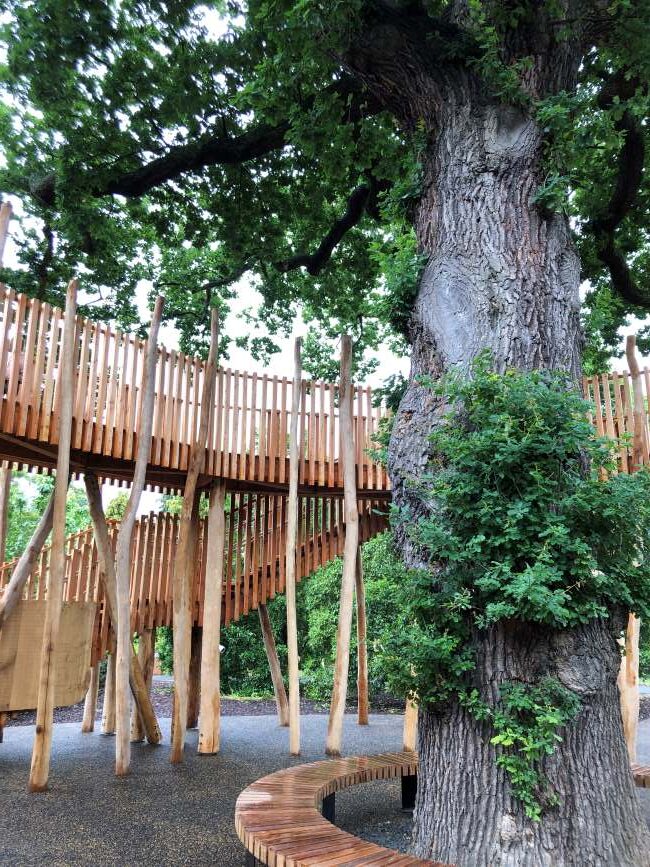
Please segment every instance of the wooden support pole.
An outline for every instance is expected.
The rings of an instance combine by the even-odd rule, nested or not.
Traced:
[[[625,640],[625,653],[622,658],[619,672],[618,681],[623,729],[630,762],[636,762],[637,736],[640,704],[638,682],[639,670],[639,642],[640,620],[631,612],[628,618]]]
[[[335,667],[326,745],[326,753],[331,756],[340,756],[347,689],[354,587],[359,536],[354,437],[352,413],[353,390],[351,377],[352,343],[349,335],[343,335],[342,340],[340,384],[340,419],[341,453],[344,488],[345,537]]]
[[[286,604],[289,690],[289,746],[291,755],[300,755],[300,702],[296,602],[296,562],[298,519],[298,497],[299,463],[302,444],[299,439],[299,417],[301,409],[302,381],[301,338],[296,338],[294,349],[294,370],[289,447],[289,487],[287,509],[286,565],[285,571],[286,579]]]
[[[630,612],[628,619],[625,641],[625,654],[622,658],[618,681],[624,734],[631,762],[636,760],[636,746],[639,715],[639,649],[640,619]],[[626,341],[626,356],[630,372],[633,396],[633,416],[634,426],[631,471],[637,471],[648,462],[648,439],[646,425],[646,411],[641,372],[636,355],[636,336],[628,335]]]
[[[114,557],[102,504],[101,493],[97,478],[94,473],[87,471],[84,476],[86,490],[100,568],[100,577],[105,595],[107,611],[112,623],[115,623],[115,613],[117,609],[116,575]],[[131,643],[131,652],[129,676],[130,686],[149,744],[158,744],[162,738],[143,673]]]
[[[4,563],[6,558],[6,543],[8,528],[8,520],[12,472],[7,462],[3,461],[0,470],[0,563]]]
[[[366,611],[365,590],[361,550],[360,545],[357,550],[356,560],[355,583],[357,630],[357,685],[358,707],[358,725],[368,725],[369,719],[368,665]]]
[[[258,612],[263,640],[272,680],[277,710],[279,725],[285,727],[289,725],[289,706],[279,659],[266,604],[259,603]]]
[[[46,540],[52,528],[53,522],[55,493],[53,492],[45,510],[38,523],[29,542],[18,561],[0,600],[0,631],[7,618],[15,607],[22,595],[23,590]]]
[[[646,427],[646,413],[641,372],[636,355],[636,336],[628,335],[626,341],[626,355],[631,377],[633,396],[633,417],[634,423],[633,442],[632,471],[637,471],[645,462],[644,458],[648,455],[648,447]]]
[[[185,742],[189,695],[189,673],[191,650],[192,603],[191,594],[195,563],[196,522],[198,518],[197,487],[205,456],[210,413],[214,398],[217,364],[218,340],[218,310],[213,307],[211,317],[211,340],[209,353],[205,368],[200,410],[199,431],[191,447],[185,484],[182,508],[179,523],[179,536],[173,566],[173,614],[174,644],[173,651],[174,693],[171,762],[178,763],[182,761]]]
[[[118,777],[130,773],[130,673],[133,648],[130,618],[130,597],[131,545],[133,530],[145,481],[151,446],[155,389],[155,372],[158,353],[157,339],[162,315],[164,299],[159,295],[155,303],[146,350],[142,386],[142,402],[138,428],[138,446],[133,479],[126,509],[118,530],[115,555],[117,634],[116,667],[116,745],[115,772]]]
[[[35,735],[32,756],[29,787],[32,792],[40,792],[47,789],[49,771],[53,724],[55,673],[54,659],[58,641],[63,595],[63,584],[65,568],[65,537],[66,503],[69,478],[72,413],[76,351],[76,304],[78,284],[77,279],[70,281],[67,289],[61,358],[59,368],[59,438],[54,496],[53,532],[51,550],[50,571],[42,645]]]
[[[90,683],[85,697],[83,715],[81,729],[81,733],[90,733],[94,731],[98,695],[99,685],[99,668],[100,664],[99,662],[90,668]]]
[[[406,701],[403,728],[403,749],[415,751],[417,747],[418,717],[418,704],[416,699],[409,695]]]
[[[155,629],[144,628],[138,637],[137,660],[142,674],[148,695],[151,695],[153,672],[155,656]],[[131,742],[142,742],[145,737],[145,730],[137,704],[135,701],[131,714]]]
[[[217,483],[212,486],[210,494],[207,530],[206,569],[203,624],[203,641],[201,657],[201,674],[198,753],[208,755],[218,752],[220,747],[220,635],[224,572],[225,514],[225,483]]]
[[[187,729],[192,729],[197,727],[198,723],[200,704],[200,676],[201,668],[202,636],[203,628],[195,625],[191,629],[189,680],[187,724]]]
[[[0,471],[0,563],[5,562],[6,552],[6,540],[8,525],[8,515],[10,490],[12,473],[8,462],[3,461]],[[8,232],[9,224],[12,214],[12,205],[8,200],[0,204],[0,267],[4,267],[4,255]]]
[[[113,648],[107,657],[105,677],[103,706],[101,724],[101,733],[104,735],[110,735],[115,733],[116,729],[116,664],[115,652]]]

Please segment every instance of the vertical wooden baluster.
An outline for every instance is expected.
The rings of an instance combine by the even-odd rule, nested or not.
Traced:
[[[244,372],[240,374],[242,383],[241,422],[241,434],[239,446],[239,454],[238,477],[241,481],[246,478],[246,457],[247,441],[248,403],[247,393],[248,385],[248,374]]]

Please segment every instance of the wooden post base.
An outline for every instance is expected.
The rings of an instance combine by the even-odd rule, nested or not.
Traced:
[[[401,780],[401,788],[402,810],[405,811],[412,811],[414,810],[417,791],[417,774],[411,775],[402,775]]]

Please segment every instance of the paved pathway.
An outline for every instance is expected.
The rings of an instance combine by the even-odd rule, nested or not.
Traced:
[[[303,716],[303,756],[292,761],[287,754],[287,730],[278,728],[273,716],[225,717],[222,721],[222,753],[211,758],[196,755],[196,732],[190,732],[186,761],[180,768],[168,764],[168,746],[133,745],[133,776],[118,781],[112,774],[114,739],[96,734],[80,735],[78,723],[56,725],[55,730],[50,791],[43,795],[29,795],[26,790],[33,733],[32,726],[7,728],[0,753],[0,864],[30,867],[47,863],[49,867],[160,865],[211,865],[215,867],[244,867],[244,852],[234,833],[232,817],[236,796],[251,781],[284,765],[323,758],[327,716]],[[383,782],[360,787],[337,798],[337,823],[350,830],[363,829],[364,836],[386,833],[395,840],[407,839],[408,827],[399,810],[399,783]],[[368,729],[356,726],[354,717],[346,716],[345,743],[348,754],[370,753],[401,748],[402,716],[373,715]],[[641,724],[639,759],[650,760],[650,719]],[[640,793],[650,819],[650,790]],[[161,722],[168,743],[169,721]]]

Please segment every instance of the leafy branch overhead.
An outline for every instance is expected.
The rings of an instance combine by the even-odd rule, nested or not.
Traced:
[[[630,311],[643,315],[650,304],[647,241],[650,218],[645,163],[648,113],[647,8],[636,2],[515,3],[511,4],[361,0],[346,2],[259,0],[249,3],[69,2],[50,0],[30,5],[5,0],[1,36],[7,52],[0,85],[5,96],[0,118],[5,163],[0,173],[1,191],[20,198],[26,219],[18,233],[20,269],[6,276],[16,287],[43,298],[60,301],[65,274],[80,269],[97,300],[83,312],[101,317],[112,313],[128,328],[136,324],[132,298],[136,283],[145,278],[166,288],[172,312],[184,309],[188,296],[212,287],[225,312],[239,278],[246,273],[263,294],[264,306],[258,317],[273,331],[286,330],[299,304],[316,327],[353,327],[360,346],[378,346],[390,332],[408,335],[409,307],[416,294],[419,268],[406,268],[409,289],[390,280],[391,261],[377,249],[403,251],[418,199],[433,181],[417,169],[437,130],[436,99],[405,100],[399,83],[411,80],[416,60],[442,91],[457,75],[470,76],[520,111],[536,116],[547,144],[547,172],[536,194],[540,209],[569,211],[592,290],[587,313],[594,363],[612,348],[612,334]],[[535,79],[535,63],[545,41],[576,66],[574,93]],[[197,307],[194,316],[175,317],[187,346],[205,314]],[[418,184],[405,192],[409,177]]]

